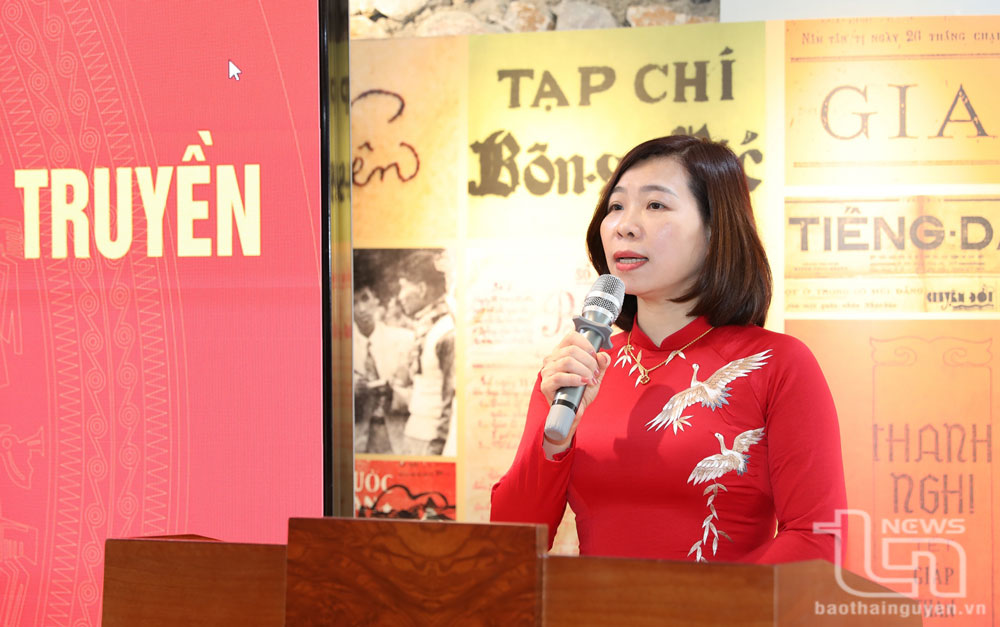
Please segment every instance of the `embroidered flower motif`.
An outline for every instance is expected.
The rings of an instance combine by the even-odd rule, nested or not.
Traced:
[[[717,555],[718,539],[720,535],[728,540],[733,541],[726,533],[716,527],[714,520],[719,518],[714,502],[719,490],[729,491],[716,479],[735,470],[739,477],[746,472],[750,457],[748,453],[749,448],[761,440],[764,432],[764,427],[740,433],[734,440],[733,449],[727,448],[724,437],[718,433],[713,434],[719,440],[721,452],[707,457],[698,462],[686,481],[695,485],[708,481],[714,482],[704,490],[703,495],[710,495],[706,504],[710,513],[702,523],[703,537],[694,543],[687,555],[695,553],[696,561],[707,562],[703,555],[703,546],[707,543],[709,534],[713,534],[712,545],[712,556]]]
[[[713,410],[727,404],[730,393],[729,383],[737,378],[742,377],[766,364],[771,352],[769,349],[753,355],[732,361],[718,370],[703,382],[697,380],[699,364],[691,364],[693,372],[690,387],[673,395],[655,417],[647,423],[647,430],[658,430],[671,425],[675,434],[691,423],[687,420],[692,416],[681,416],[682,411],[697,402]]]
[[[695,552],[696,562],[707,562],[703,555],[702,546],[707,542],[709,533],[713,533],[712,546],[712,553],[713,557],[717,553],[718,543],[718,539],[720,535],[728,540],[732,543],[732,538],[724,531],[717,528],[713,521],[719,517],[715,508],[713,502],[717,495],[719,490],[728,491],[723,484],[716,482],[707,487],[702,495],[709,495],[707,503],[710,513],[705,519],[702,524],[703,534],[702,538],[695,542],[692,546],[687,555],[689,556]]]
[[[624,368],[630,365],[632,366],[628,373],[631,377],[638,369],[638,367],[627,352],[628,345],[626,342],[618,352],[615,366],[620,366]],[[641,349],[637,355],[637,359],[641,360],[642,356]],[[635,382],[635,386],[638,387],[638,376]]]
[[[641,348],[635,356],[637,361],[633,361],[632,357],[627,353],[630,346],[626,343],[618,352],[617,357],[616,366],[626,367],[632,365],[628,373],[630,376],[640,370],[640,374],[636,379],[634,386],[636,387],[641,383],[647,383],[649,378],[647,374],[645,380],[637,362],[642,360],[642,353]],[[675,350],[670,353],[667,359],[656,366],[647,370],[647,373],[661,366],[668,364],[676,357],[687,359],[684,353],[680,350]]]

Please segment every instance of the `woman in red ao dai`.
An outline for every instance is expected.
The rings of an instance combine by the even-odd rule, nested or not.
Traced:
[[[819,557],[834,560],[834,536],[813,533],[813,523],[835,521],[835,510],[847,508],[837,419],[828,386],[811,352],[797,339],[762,328],[771,296],[771,274],[754,223],[746,179],[738,158],[722,144],[685,136],[671,136],[643,142],[624,157],[603,191],[586,236],[591,260],[599,275],[610,272],[624,281],[627,295],[610,351],[595,351],[580,333],[570,332],[544,360],[529,407],[524,434],[511,468],[493,488],[491,518],[496,521],[547,523],[551,541],[568,502],[576,514],[581,554],[715,561],[782,562]],[[549,405],[559,387],[587,386],[568,438],[551,442],[542,433]]]

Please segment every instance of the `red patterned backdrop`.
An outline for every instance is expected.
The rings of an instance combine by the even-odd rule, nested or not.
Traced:
[[[11,0],[0,3],[0,466],[0,625],[98,624],[105,538],[193,532],[227,540],[284,542],[287,517],[322,513],[322,470],[318,29],[315,3],[235,3],[38,2]],[[110,172],[111,235],[126,236],[128,220],[115,208],[131,204],[131,245],[117,258],[98,246],[102,168]],[[224,209],[248,217],[232,220],[232,255],[225,256],[225,233],[215,219]],[[86,198],[84,228],[64,218],[66,206]],[[132,168],[132,189],[118,197],[115,175]],[[189,256],[183,240],[209,242],[209,256]],[[29,203],[24,180],[47,178]],[[86,177],[70,194],[57,181]],[[146,213],[159,204],[165,210],[161,221]],[[68,256],[58,258],[59,241],[68,246]],[[158,202],[148,193],[151,188],[167,195]],[[38,233],[31,233],[32,209],[37,217]],[[142,169],[153,186],[142,189]],[[258,192],[256,224],[251,207]]]

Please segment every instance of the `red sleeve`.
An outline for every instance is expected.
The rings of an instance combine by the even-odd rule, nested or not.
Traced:
[[[558,525],[565,511],[570,474],[575,448],[575,439],[567,450],[555,456],[553,460],[547,459],[542,448],[542,433],[549,406],[540,389],[540,376],[532,393],[524,432],[511,467],[507,472],[492,488],[491,501],[491,522],[514,522],[547,524],[549,532],[549,548],[551,548]]]
[[[783,354],[775,354],[775,363],[780,362],[780,369],[764,391],[765,431],[768,443],[768,468],[778,526],[776,537],[746,556],[746,560],[761,563],[778,563],[822,558],[834,562],[834,535],[813,533],[813,523],[835,521],[834,510],[847,507],[839,426],[834,402],[827,383],[815,358],[806,346],[796,339],[786,336],[788,340],[780,349]]]

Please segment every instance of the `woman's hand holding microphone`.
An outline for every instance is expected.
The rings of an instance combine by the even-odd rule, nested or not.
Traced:
[[[541,390],[547,401],[551,404],[558,389],[566,387],[586,386],[576,413],[576,417],[566,438],[557,442],[543,436],[543,449],[549,459],[568,448],[573,438],[583,412],[596,396],[605,373],[612,360],[607,352],[597,352],[588,340],[580,332],[572,331],[564,337],[550,355],[544,358],[541,373]]]

